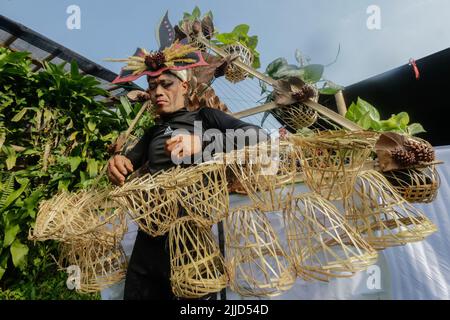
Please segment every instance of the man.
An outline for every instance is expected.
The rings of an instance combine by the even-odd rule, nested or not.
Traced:
[[[189,73],[188,69],[179,70],[169,69],[158,73],[148,74],[149,93],[151,101],[155,107],[155,112],[159,117],[153,127],[148,130],[134,148],[125,155],[116,155],[108,164],[108,177],[115,185],[122,185],[129,174],[138,169],[143,167],[152,174],[176,165],[173,160],[190,158],[195,155],[201,154],[205,144],[201,136],[195,134],[194,121],[200,121],[203,130],[216,129],[223,133],[223,142],[227,139],[234,139],[234,137],[226,134],[226,129],[253,129],[255,134],[262,134],[263,138],[267,136],[260,127],[246,123],[216,109],[206,108],[191,112],[186,109],[186,97],[189,92]],[[170,279],[170,264],[169,247],[167,242],[168,234],[154,238],[140,230],[137,236],[127,273],[125,288],[124,299],[172,299],[177,298],[172,294]],[[188,133],[173,135],[173,131],[184,129]]]

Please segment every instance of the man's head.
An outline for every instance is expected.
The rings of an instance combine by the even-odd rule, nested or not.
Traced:
[[[149,91],[152,103],[155,105],[157,114],[162,115],[172,113],[184,107],[185,105],[185,97],[188,93],[189,85],[187,81],[187,75],[182,72],[165,72],[156,77],[149,77],[148,79]]]

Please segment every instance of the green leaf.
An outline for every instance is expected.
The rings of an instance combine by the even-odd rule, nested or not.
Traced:
[[[258,42],[258,36],[254,35],[256,36],[252,36],[248,38],[247,45],[251,50],[255,50],[257,46]]]
[[[88,159],[87,162],[87,170],[90,177],[92,178],[96,176],[98,172],[98,164],[96,160],[94,159]]]
[[[288,64],[287,60],[284,58],[281,57],[276,59],[269,64],[266,69],[266,74],[270,76],[271,77],[279,70],[281,66],[286,65]]]
[[[10,255],[8,251],[4,251],[0,256],[0,280],[1,280],[5,272],[7,267],[7,263]]]
[[[78,167],[81,162],[81,157],[77,156],[75,157],[70,157],[69,159],[69,163],[71,167],[71,172],[74,172]]]
[[[358,123],[363,129],[367,130],[371,127],[372,121],[371,117],[369,112],[367,112],[363,117],[358,120],[357,125]]]
[[[216,35],[216,37],[217,40],[225,45],[236,43],[238,41],[238,37],[235,34],[231,33],[223,33]]]
[[[68,140],[71,141],[75,140],[77,135],[77,134],[80,132],[76,131],[74,132],[69,136]]]
[[[303,80],[308,83],[315,83],[319,81],[322,77],[324,70],[324,66],[322,65],[316,64],[312,64],[301,68],[303,70],[304,70]]]
[[[407,131],[409,135],[415,135],[421,133],[426,132],[426,131],[421,124],[417,123],[413,123],[407,127]]]
[[[3,247],[5,248],[11,245],[15,239],[17,234],[20,230],[20,226],[16,224],[14,225],[13,225],[6,227],[4,239],[3,243]]]
[[[76,60],[72,60],[71,63],[71,76],[72,78],[76,78],[79,77],[79,70]]]
[[[96,123],[90,120],[88,122],[88,127],[91,132],[95,132],[94,131],[96,127]]]
[[[25,206],[27,210],[29,216],[34,219],[36,214],[37,204],[42,196],[43,194],[42,190],[43,188],[42,187],[35,190],[33,191],[29,197],[24,200]]]
[[[4,145],[2,146],[2,150],[7,156],[6,162],[7,170],[10,170],[15,166],[17,157],[15,151],[12,147]]]
[[[275,79],[279,79],[287,77],[297,77],[302,79],[304,74],[304,70],[303,69],[299,69],[297,66],[293,65],[282,65],[273,75],[274,80]]]
[[[192,16],[196,19],[200,18],[201,12],[198,6],[196,6],[193,11],[192,14]]]
[[[10,248],[10,250],[14,266],[19,267],[23,266],[26,260],[25,259],[27,255],[29,250],[28,246],[22,244],[17,238],[12,244]]]
[[[27,111],[27,108],[24,108],[16,114],[11,120],[13,122],[17,122],[21,120]]]
[[[232,33],[238,36],[244,36],[248,34],[250,26],[246,24],[240,24],[233,29]]]
[[[399,125],[400,128],[404,130],[406,130],[407,126],[409,123],[410,119],[408,113],[404,112],[400,112],[400,113],[394,116],[395,120]]]
[[[12,192],[7,198],[2,208],[0,208],[0,212],[3,211],[19,197],[24,191],[28,185],[29,181],[25,180],[24,183],[22,183],[20,188],[19,189]]]
[[[380,115],[377,109],[372,105],[366,101],[358,97],[357,103],[358,105],[364,113],[369,112],[370,115],[373,120],[379,121],[380,119]]]
[[[323,88],[319,89],[319,93],[325,95],[334,95],[340,91],[340,89],[328,87]]]

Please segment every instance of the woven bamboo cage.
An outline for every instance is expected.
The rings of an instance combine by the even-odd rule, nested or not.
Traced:
[[[372,132],[366,132],[362,131],[354,132],[341,131],[328,131],[322,132],[310,137],[291,136],[290,140],[301,148],[300,152],[305,179],[306,183],[311,190],[321,195],[329,200],[335,200],[345,198],[349,196],[352,190],[357,175],[365,161],[369,156],[376,140],[376,134]]]
[[[353,273],[363,270],[377,261],[377,253],[344,219],[333,204],[315,193],[308,193],[296,196],[291,205],[286,206],[285,212],[285,227],[290,256],[293,260],[299,276],[306,280],[316,279],[322,281],[327,281],[331,278],[352,276]]]
[[[175,190],[176,194],[187,214],[193,217],[201,217],[209,226],[223,220],[228,213],[229,199],[224,162],[210,161],[181,170],[177,170],[164,184],[166,190]]]
[[[127,228],[125,221],[125,215],[118,205],[109,195],[111,190],[107,188],[102,189],[82,190],[75,193],[63,192],[52,198],[41,203],[37,216],[34,228],[30,230],[30,239],[42,241],[47,240],[56,240],[64,242],[71,242],[86,239],[95,239],[112,244],[119,242],[122,238]]]
[[[230,276],[230,285],[231,289],[243,296],[252,296],[267,297],[276,296],[290,289],[296,281],[296,274],[295,269],[282,247],[267,217],[268,213],[262,212],[255,206],[244,206],[234,210],[226,220],[225,228],[226,240],[226,261]]]
[[[268,211],[279,210],[284,202],[291,197],[294,190],[294,183],[297,171],[296,162],[297,157],[296,150],[291,144],[284,144],[280,146],[277,142],[270,144],[263,142],[256,145],[247,147],[225,154],[220,155],[224,160],[235,176],[239,181],[254,204],[264,211]]]
[[[149,173],[131,180],[119,188],[115,189],[111,194],[121,206],[139,226],[144,231],[152,236],[159,236],[168,232],[170,225],[176,220],[179,209],[179,204],[176,191],[165,187],[166,182],[171,179],[175,173],[179,171],[179,169],[174,168],[162,173],[153,175]]]
[[[187,216],[180,218],[173,223],[169,231],[169,239],[171,270],[171,278],[172,290],[176,296],[184,298],[196,298],[204,296],[210,293],[218,292],[227,286],[228,282],[228,277],[223,257],[206,222],[199,218],[195,218]]]
[[[254,59],[253,55],[249,49],[240,43],[236,43],[234,44],[227,45],[222,48],[227,54],[233,55],[237,55],[239,60],[243,63],[249,66],[253,65],[253,59]],[[234,64],[230,64],[227,68],[225,74],[225,78],[229,81],[233,83],[237,83],[246,79],[248,73],[239,67]]]
[[[350,198],[344,201],[346,213],[346,217],[350,224],[355,227],[370,244],[377,249],[383,249],[389,247],[401,245],[412,242],[420,241],[436,231],[436,227],[421,211],[410,204],[403,198],[399,195],[382,174],[374,170],[370,170],[359,173],[354,190]]]
[[[74,283],[76,290],[85,293],[91,293],[98,292],[124,279],[126,273],[127,265],[126,257],[120,245],[115,246],[105,245],[105,242],[94,240],[84,240],[68,244],[62,242],[60,246],[58,263],[60,267],[66,269],[71,266],[77,268],[78,272],[74,272],[73,276],[79,277]]]
[[[295,130],[309,127],[313,125],[317,121],[318,117],[318,112],[301,103],[296,103],[296,104],[285,106],[280,106],[272,111],[279,117],[290,127]]]
[[[383,174],[388,180],[394,188],[403,198],[412,203],[429,203],[435,200],[440,186],[440,178],[435,165],[430,165],[423,168],[418,168],[399,170],[394,170],[383,173]]]

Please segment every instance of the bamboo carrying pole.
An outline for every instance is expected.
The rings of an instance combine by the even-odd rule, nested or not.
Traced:
[[[362,130],[360,126],[337,113],[311,100],[303,102],[303,103],[320,114],[327,117],[343,127],[349,130],[355,131]],[[238,60],[232,61],[232,63],[253,76],[270,85],[274,86],[277,81],[261,73]],[[235,117],[239,118],[248,116],[273,109],[278,106],[274,103],[267,104],[247,109],[242,112],[233,114]],[[197,38],[196,40],[214,52],[222,57],[227,57],[229,54],[222,49],[214,45],[205,39]]]

